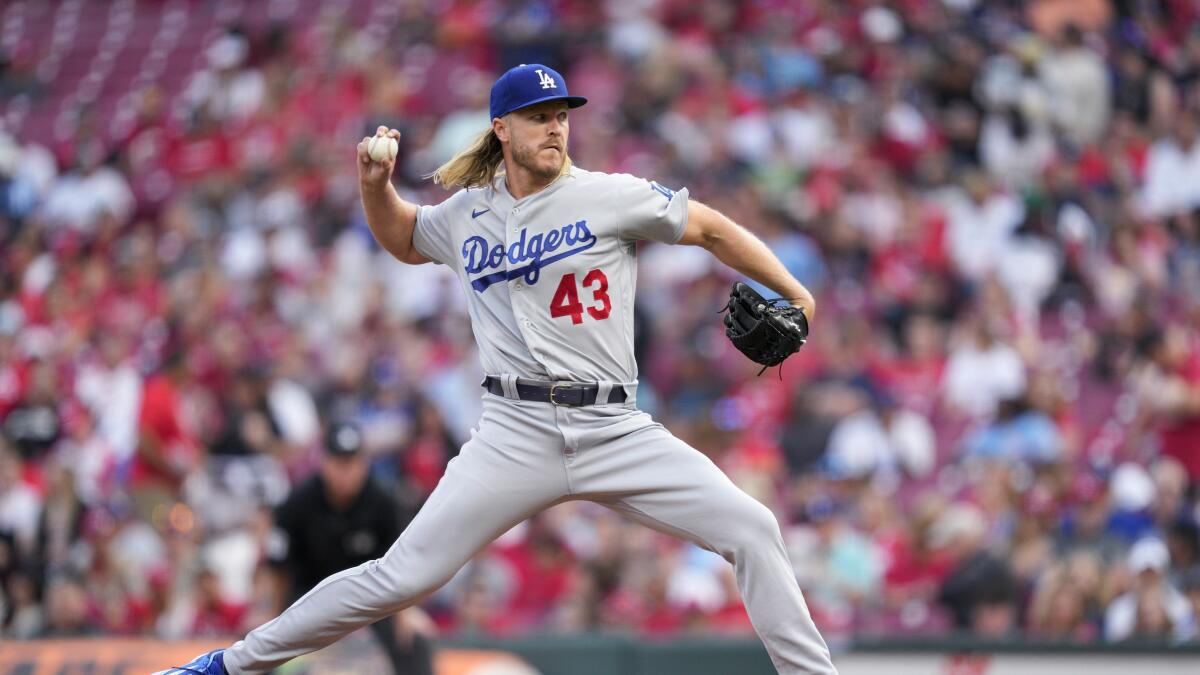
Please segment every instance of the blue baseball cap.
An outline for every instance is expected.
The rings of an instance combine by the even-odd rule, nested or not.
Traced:
[[[584,97],[569,95],[565,80],[560,73],[542,64],[522,64],[509,70],[499,77],[491,89],[490,102],[490,117],[495,119],[522,108],[539,103],[552,100],[565,100],[569,108],[576,108],[584,105],[588,100]]]

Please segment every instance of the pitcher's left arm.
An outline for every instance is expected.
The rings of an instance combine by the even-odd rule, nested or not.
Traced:
[[[753,234],[718,211],[695,200],[689,200],[688,205],[688,220],[684,233],[678,243],[703,247],[709,251],[721,262],[775,291],[794,306],[802,308],[810,321],[815,316],[815,300],[809,290],[792,275],[768,247]]]

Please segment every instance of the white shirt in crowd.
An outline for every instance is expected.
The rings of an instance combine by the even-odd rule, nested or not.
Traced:
[[[1082,145],[1098,140],[1106,128],[1111,110],[1110,77],[1106,63],[1096,52],[1084,47],[1076,47],[1052,53],[1040,62],[1039,73],[1050,95],[1051,113],[1062,134],[1077,144]]]
[[[1200,206],[1200,136],[1188,148],[1182,147],[1174,137],[1167,137],[1159,140],[1152,145],[1147,155],[1145,179],[1140,195],[1141,209],[1144,215],[1150,217],[1163,217],[1185,212]]]
[[[953,350],[947,363],[943,386],[944,395],[953,406],[975,419],[984,419],[994,414],[997,404],[1002,400],[1018,396],[1025,388],[1025,375],[1024,366],[1016,350],[998,341],[983,349],[972,341]]]
[[[948,251],[958,272],[967,280],[979,282],[993,272],[1007,247],[1012,233],[1018,228],[1024,217],[1024,207],[1016,197],[1008,193],[1000,192],[991,194],[981,203],[974,201],[963,191],[952,197],[946,207],[948,231],[947,240]]]
[[[84,175],[75,172],[61,176],[49,194],[43,207],[42,214],[50,223],[65,225],[84,232],[90,232],[103,214],[109,213],[119,222],[127,222],[133,213],[135,198],[127,180],[119,171],[103,165]]]
[[[1028,132],[1024,138],[1018,139],[1008,121],[999,115],[990,115],[985,119],[980,133],[979,150],[983,164],[992,176],[1008,187],[1016,189],[1026,187],[1040,180],[1044,171],[1056,156],[1055,140],[1048,125],[1040,123],[1032,123]]]
[[[935,438],[931,423],[920,414],[906,410],[895,411],[886,425],[874,410],[868,408],[845,417],[834,428],[828,442],[827,457],[835,474],[858,478],[866,477],[880,471],[894,471],[901,468],[911,476],[924,476],[932,469],[935,458]]]
[[[143,381],[141,376],[130,362],[125,362],[111,368],[102,363],[93,363],[84,366],[77,377],[75,385],[76,394],[95,416],[98,434],[108,443],[118,459],[127,459],[133,455],[138,439],[138,418],[140,411]]]

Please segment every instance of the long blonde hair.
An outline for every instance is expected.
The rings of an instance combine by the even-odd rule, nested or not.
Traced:
[[[504,160],[502,144],[494,130],[490,127],[478,135],[469,146],[427,176],[446,189],[461,187],[467,188],[489,186],[500,172],[499,168]],[[569,155],[564,155],[563,165],[559,175],[565,174],[571,167],[572,163]]]

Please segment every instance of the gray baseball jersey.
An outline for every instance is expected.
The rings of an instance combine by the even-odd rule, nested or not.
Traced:
[[[738,488],[711,460],[673,435],[630,402],[572,408],[483,393],[483,417],[416,517],[384,557],[329,577],[275,619],[254,630],[224,653],[224,664],[230,675],[258,675],[416,602],[441,586],[481,548],[517,523],[557,503],[580,499],[597,502],[638,522],[718,552],[733,564],[738,586],[752,622],[778,671],[787,675],[836,674],[826,646],[810,616],[788,558],[777,521],[769,509]],[[467,295],[469,312],[485,371],[511,383],[516,377],[600,383],[602,402],[612,385],[635,383],[637,372],[632,350],[636,239],[678,242],[687,224],[687,195],[632,176],[597,173],[575,168],[545,189],[517,201],[500,177],[489,188],[462,190],[437,206],[419,208],[413,242],[423,256],[454,268]]]
[[[596,382],[633,383],[638,372],[633,352],[633,296],[636,283],[635,241],[645,239],[675,244],[681,237],[687,224],[687,189],[676,191],[628,174],[607,174],[571,167],[569,175],[518,201],[509,193],[502,175],[488,188],[461,190],[437,206],[420,206],[412,242],[423,256],[454,269],[467,295],[468,308],[484,371],[493,375],[512,373],[522,378]]]

